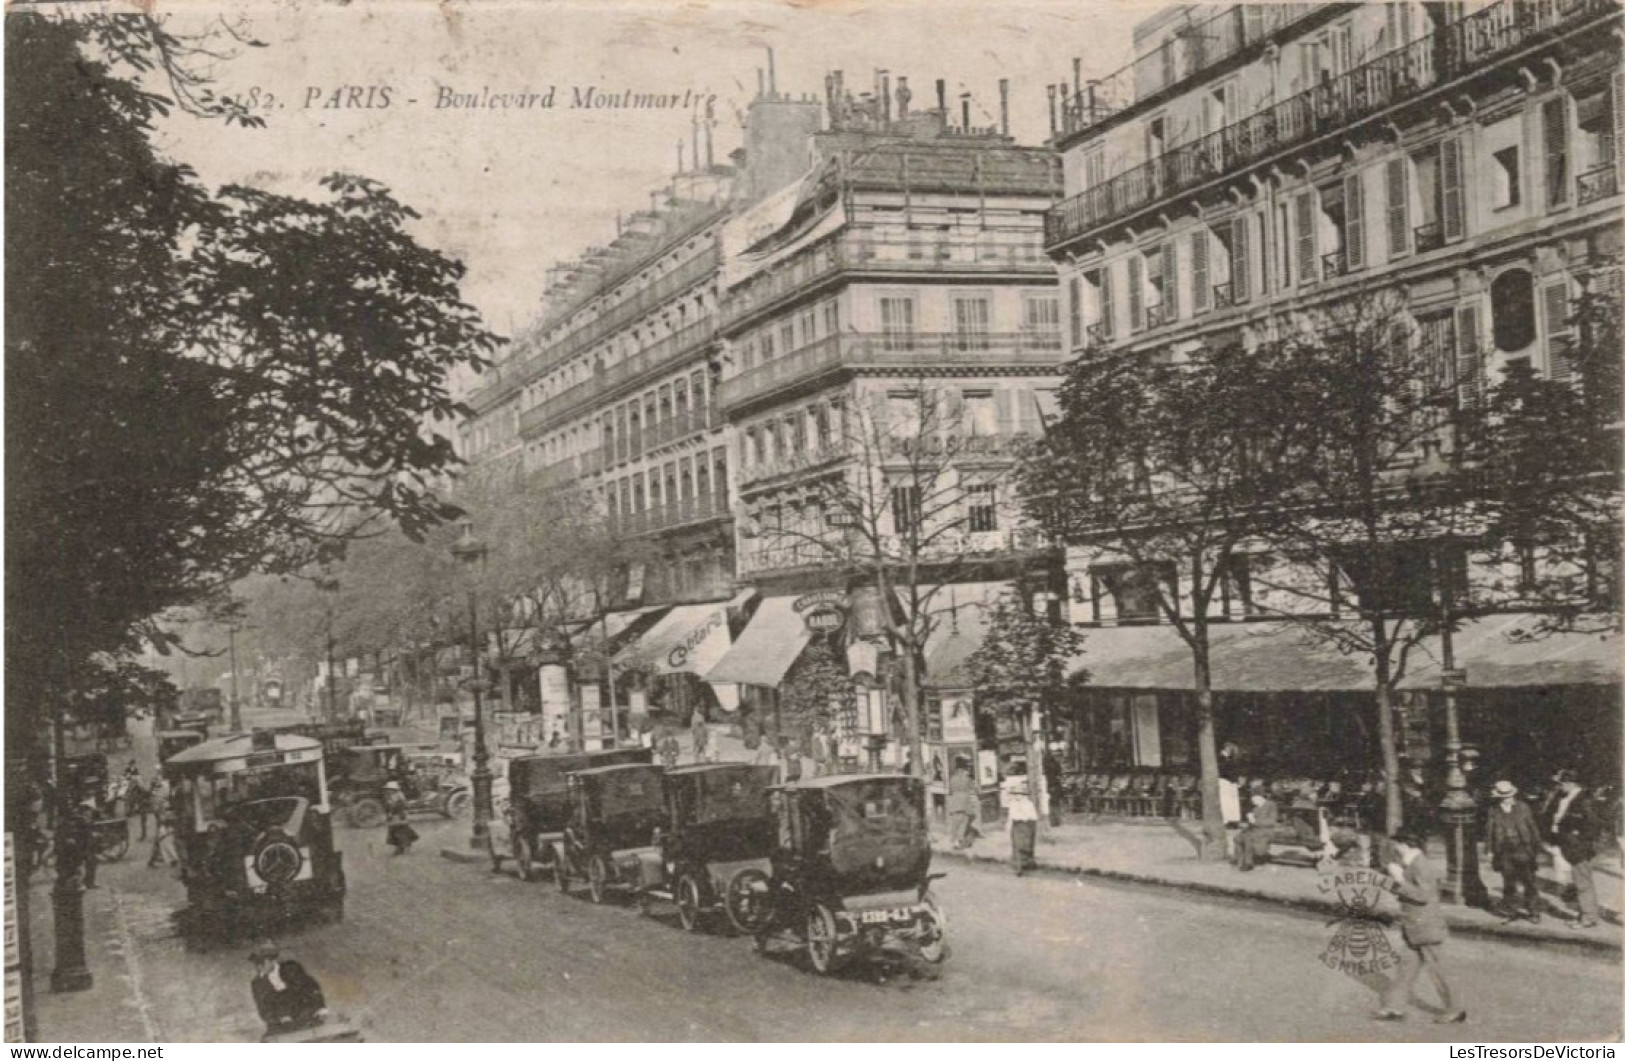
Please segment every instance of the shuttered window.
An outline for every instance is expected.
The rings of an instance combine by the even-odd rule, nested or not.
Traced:
[[[1069,319],[1071,348],[1076,349],[1082,347],[1084,342],[1083,325],[1083,305],[1082,280],[1074,276],[1069,282]]]
[[[1178,244],[1175,240],[1170,239],[1164,250],[1163,275],[1163,291],[1164,323],[1179,319],[1179,293]]]
[[[1141,330],[1144,326],[1142,278],[1142,262],[1138,256],[1128,258],[1128,287],[1129,323],[1131,332]]]
[[[1296,267],[1300,284],[1312,284],[1316,277],[1316,232],[1313,193],[1305,191],[1296,198],[1294,223],[1296,239]]]
[[[1546,197],[1548,206],[1554,207],[1567,203],[1569,177],[1567,113],[1564,98],[1560,96],[1544,102],[1541,109],[1544,140]]]
[[[1407,160],[1399,158],[1390,160],[1385,167],[1385,179],[1388,253],[1390,258],[1397,258],[1407,253],[1409,230]]]
[[[1231,285],[1233,303],[1240,304],[1246,302],[1250,296],[1249,249],[1248,243],[1250,224],[1246,214],[1237,217],[1232,229],[1231,256]]]
[[[1114,335],[1114,302],[1112,284],[1112,268],[1107,265],[1102,267],[1099,274],[1100,286],[1100,316],[1099,321],[1103,335],[1108,338]]]
[[[1611,88],[1612,150],[1608,159],[1616,165],[1616,175],[1625,168],[1625,73],[1617,72],[1611,76]]]
[[[1574,369],[1568,284],[1566,278],[1545,282],[1541,287],[1541,308],[1547,352],[1547,372],[1553,381],[1568,381],[1574,376]]]
[[[1456,376],[1460,406],[1464,408],[1478,408],[1484,399],[1484,363],[1482,347],[1479,336],[1479,315],[1477,305],[1463,305],[1456,310],[1456,327],[1457,357]]]
[[[1365,263],[1365,245],[1363,188],[1359,174],[1353,174],[1346,178],[1344,184],[1344,247],[1345,265],[1348,270],[1362,269]]]
[[[1462,147],[1460,138],[1448,138],[1439,144],[1443,238],[1448,242],[1461,239],[1465,232],[1465,217],[1464,178],[1462,170]]]
[[[1190,237],[1192,281],[1192,311],[1197,314],[1204,312],[1209,308],[1209,300],[1208,233],[1203,230],[1195,230]]]

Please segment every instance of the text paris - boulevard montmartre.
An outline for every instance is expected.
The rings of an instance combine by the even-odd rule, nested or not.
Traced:
[[[636,91],[631,89],[605,91],[596,86],[571,86],[566,94],[559,93],[554,85],[540,91],[527,90],[510,92],[493,91],[488,85],[476,91],[461,91],[449,86],[438,86],[434,102],[435,109],[492,110],[572,109],[593,110],[685,110],[714,105],[715,95],[689,89],[678,91]]]

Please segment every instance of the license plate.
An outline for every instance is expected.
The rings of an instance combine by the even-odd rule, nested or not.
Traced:
[[[906,908],[897,908],[888,910],[877,910],[861,911],[860,918],[861,923],[874,923],[905,922],[912,919],[912,912]]]

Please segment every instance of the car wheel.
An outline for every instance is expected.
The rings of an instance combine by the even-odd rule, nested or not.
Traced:
[[[836,965],[837,930],[833,913],[823,904],[814,904],[808,913],[805,933],[808,957],[814,971],[822,975],[830,973]]]
[[[383,823],[385,816],[384,807],[379,800],[371,798],[363,798],[350,805],[347,816],[348,823],[354,828],[375,828]]]
[[[471,795],[467,789],[457,789],[449,794],[445,799],[442,809],[442,814],[449,819],[461,819],[467,816],[471,803]]]
[[[696,932],[701,927],[702,911],[702,898],[698,883],[692,875],[685,874],[678,879],[675,891],[675,898],[679,921],[685,931]]]
[[[771,914],[769,877],[763,870],[751,868],[740,871],[729,881],[724,904],[728,919],[735,930],[744,935],[754,935],[768,924]]]
[[[530,881],[534,879],[534,855],[529,841],[523,838],[516,838],[513,843],[513,850],[519,878],[523,881]]]
[[[596,904],[602,904],[606,899],[609,876],[609,867],[603,855],[595,854],[590,859],[587,868],[587,873],[590,898]]]
[[[946,918],[938,906],[933,895],[928,891],[922,899],[924,909],[920,915],[917,939],[920,957],[924,962],[935,965],[944,961],[948,955],[948,947],[946,939]]]

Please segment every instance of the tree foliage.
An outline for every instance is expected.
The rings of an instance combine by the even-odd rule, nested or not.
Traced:
[[[186,167],[161,158],[154,148],[155,118],[174,104],[211,119],[254,124],[193,70],[208,43],[174,35],[145,15],[97,15],[68,21],[22,10],[6,18],[7,500],[15,519],[6,562],[8,732],[25,748],[47,703],[144,638],[166,644],[154,618],[167,608],[198,603],[254,570],[292,571],[386,519],[416,535],[449,513],[431,484],[457,463],[450,444],[431,429],[460,412],[445,392],[448,373],[457,364],[478,365],[495,340],[457,295],[462,265],[418,245],[406,231],[413,214],[376,183],[344,175],[325,180],[326,199],[309,202],[238,187],[211,194]],[[142,86],[150,73],[167,76],[169,98]]]
[[[1071,623],[1025,607],[1019,600],[1007,595],[995,601],[988,615],[987,631],[981,645],[968,657],[966,665],[974,687],[978,713],[1021,721],[1033,707],[1047,709],[1054,705],[1072,683],[1088,681],[1086,671],[1069,677],[1070,667],[1084,647],[1084,637]]]

